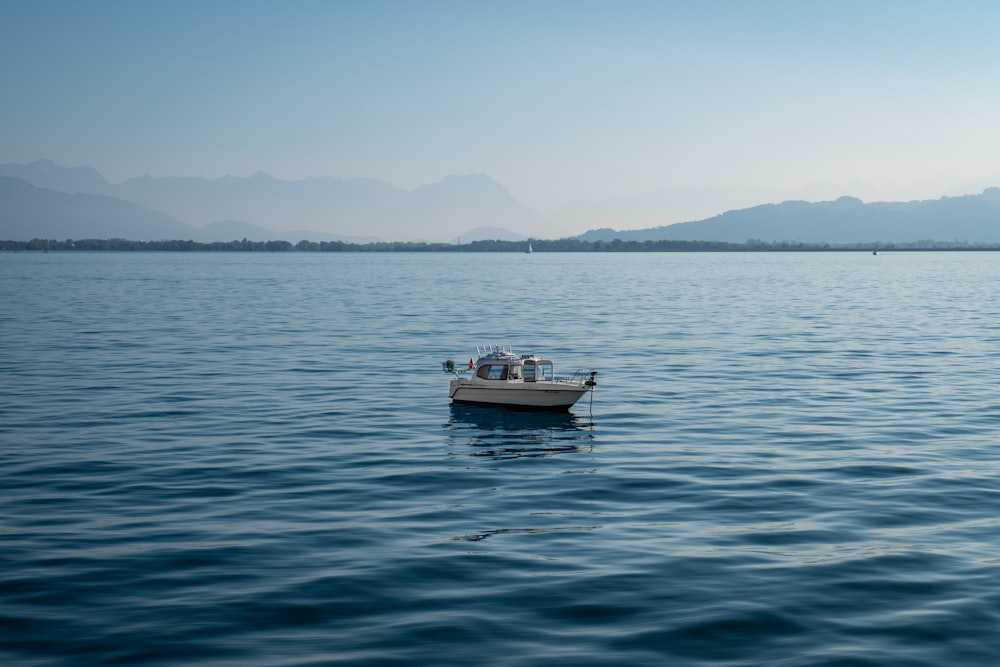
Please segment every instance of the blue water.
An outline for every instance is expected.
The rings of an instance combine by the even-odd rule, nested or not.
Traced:
[[[5,253],[0,265],[0,665],[419,665],[978,666],[1000,663],[1000,255],[990,253],[612,254],[173,254]],[[564,416],[449,407],[443,359],[466,363],[478,343],[502,343],[552,357],[561,375],[592,366],[600,371],[592,408],[586,399]]]

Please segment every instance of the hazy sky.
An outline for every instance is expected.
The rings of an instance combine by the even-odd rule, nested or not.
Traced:
[[[409,190],[453,174],[486,173],[526,204],[548,211],[577,199],[595,200],[660,190],[708,189],[712,192],[756,188],[790,199],[807,190],[874,198],[925,198],[976,191],[1000,181],[1000,2],[984,1],[632,1],[308,1],[0,0],[0,163],[49,158],[68,166],[91,165],[115,182],[137,175],[244,176],[262,170],[284,180],[318,176],[381,178]]]

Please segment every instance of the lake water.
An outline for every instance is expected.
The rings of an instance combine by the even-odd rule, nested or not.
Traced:
[[[418,665],[977,666],[1000,663],[1000,255],[993,253],[858,253],[764,254],[386,254],[4,253],[0,258],[0,661],[7,665]],[[450,407],[442,360],[466,364],[477,344],[500,343],[553,358],[559,375],[596,367],[600,386],[565,416]]]

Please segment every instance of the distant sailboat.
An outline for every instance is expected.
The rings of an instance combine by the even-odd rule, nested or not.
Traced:
[[[532,254],[533,252],[531,244],[529,242],[527,250],[524,252],[527,254]]]

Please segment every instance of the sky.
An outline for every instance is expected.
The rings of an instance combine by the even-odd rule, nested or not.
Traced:
[[[870,201],[931,198],[979,191],[1000,183],[1000,2],[955,0],[719,1],[424,1],[0,0],[0,163],[50,159],[66,166],[92,165],[113,183],[137,176],[248,176],[262,170],[280,179],[373,177],[410,190],[454,174],[487,174],[527,206],[550,212],[576,201],[597,202],[661,191],[680,192],[711,215],[740,192],[747,205],[787,199],[827,199],[849,194]]]

